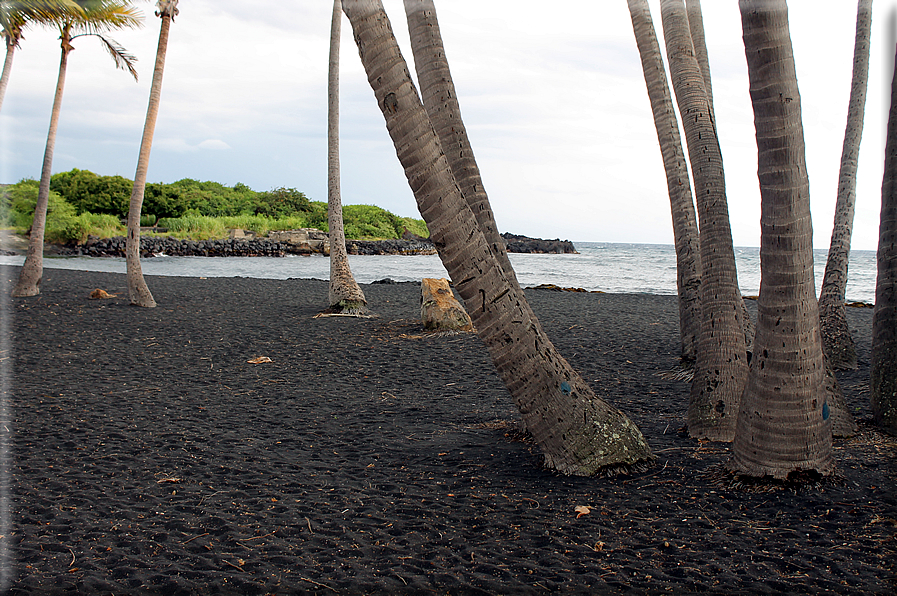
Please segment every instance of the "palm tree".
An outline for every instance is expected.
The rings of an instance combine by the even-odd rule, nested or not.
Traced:
[[[420,211],[427,224],[440,257],[455,284],[498,371],[515,400],[527,429],[542,449],[546,466],[565,474],[591,475],[601,471],[629,467],[653,460],[650,449],[636,426],[621,412],[599,398],[551,344],[522,294],[508,279],[460,191],[451,168],[415,88],[380,0],[346,0],[342,6],[352,25],[362,62]]]
[[[339,61],[342,12],[342,4],[340,0],[334,0],[331,29],[328,87],[328,224],[330,243],[330,256],[329,307],[326,312],[334,314],[367,315],[365,295],[355,280],[350,267],[345,242],[340,187],[339,132]]]
[[[729,467],[739,475],[783,479],[798,471],[827,475],[833,470],[830,410],[824,387],[825,374],[813,270],[812,229],[800,99],[790,37],[786,0],[739,0],[758,150],[758,173],[761,195],[761,283],[753,361],[741,404]]]
[[[892,81],[890,110],[887,131],[885,165],[882,189],[882,200],[877,265],[876,299],[873,320],[873,328],[870,387],[873,415],[875,423],[897,435],[897,60],[895,60],[895,71]]]
[[[647,0],[628,0],[633,28],[641,59],[645,79],[665,169],[672,214],[674,237],[677,259],[677,286],[679,301],[679,316],[683,363],[690,366],[694,364],[701,323],[700,290],[700,254],[698,229],[687,164],[683,151],[679,128],[667,81],[666,74],[649,7]]]
[[[140,259],[140,220],[155,126],[160,106],[161,90],[170,26],[178,12],[178,0],[158,0],[156,14],[162,19],[150,95],[133,187],[129,205],[128,222],[128,234],[126,242],[126,264],[130,303],[141,307],[155,307],[156,303],[143,277]]]
[[[1,0],[0,5],[0,35],[4,39],[6,47],[6,55],[0,83],[0,106],[1,108],[9,80],[15,52],[23,38],[23,31],[31,23],[43,25],[55,23],[62,14],[69,12],[76,14],[81,12],[81,7],[72,0]]]
[[[856,179],[860,142],[862,137],[870,50],[872,0],[859,0],[858,5],[855,40],[853,73],[846,129],[843,143],[834,223],[822,287],[820,291],[819,304],[822,327],[823,348],[829,365],[835,369],[855,369],[857,365],[856,347],[846,320],[845,301],[849,257],[856,198]]]
[[[404,0],[412,48],[423,104],[444,148],[452,148],[446,154],[464,198],[472,210],[487,241],[512,283],[517,284],[516,276],[508,256],[505,243],[499,233],[461,115],[460,107],[446,56],[433,0]]]
[[[73,49],[72,43],[77,37],[90,36],[97,37],[112,57],[118,68],[127,69],[137,80],[137,73],[133,65],[136,59],[125,51],[118,43],[104,35],[106,31],[141,26],[141,13],[126,0],[81,0],[77,3],[83,10],[82,14],[61,14],[54,19],[54,24],[59,28],[62,48],[58,77],[44,157],[38,194],[25,262],[12,295],[18,297],[37,296],[42,276],[42,253],[54,149],[63,93],[68,56]]]
[[[700,297],[702,314],[701,333],[697,348],[695,371],[687,417],[689,433],[692,437],[731,442],[734,434],[739,402],[748,371],[745,333],[742,327],[740,297],[727,203],[722,157],[700,67],[696,59],[683,0],[661,0],[661,13],[672,82],[683,123],[695,185],[695,193],[699,220],[702,273]]]
[[[697,60],[701,71],[708,103],[710,107],[711,118],[714,123],[716,122],[713,106],[713,97],[709,61],[709,54],[707,50],[704,31],[702,11],[700,0],[686,0],[687,19],[695,53],[695,57]]]

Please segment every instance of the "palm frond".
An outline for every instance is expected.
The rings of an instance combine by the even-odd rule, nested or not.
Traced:
[[[81,6],[72,0],[0,0],[0,29],[4,37],[12,41],[13,45],[18,45],[18,41],[22,38],[22,31],[27,25],[32,23],[42,25],[58,25],[66,19],[79,15],[83,12]]]
[[[98,34],[90,34],[99,38],[107,51],[112,57],[117,68],[128,71],[134,78],[136,82],[138,79],[138,74],[134,66],[137,58],[125,50],[119,43],[112,39]]]
[[[73,17],[71,21],[74,30],[89,34],[98,35],[109,31],[130,28],[138,28],[143,26],[143,12],[131,5],[131,0],[77,0],[83,12]]]

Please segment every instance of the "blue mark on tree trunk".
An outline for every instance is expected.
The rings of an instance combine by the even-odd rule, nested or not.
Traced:
[[[572,388],[568,382],[565,381],[561,383],[561,390],[564,395],[568,395],[572,392]]]

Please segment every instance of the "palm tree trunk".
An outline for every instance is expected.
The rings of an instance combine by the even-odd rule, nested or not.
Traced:
[[[334,0],[332,19],[329,62],[328,91],[328,223],[330,246],[329,312],[350,314],[365,314],[367,310],[365,295],[354,279],[349,263],[345,242],[340,189],[339,130],[339,61],[342,12],[341,0]]]
[[[712,122],[716,122],[713,105],[713,98],[710,69],[709,60],[709,54],[707,50],[704,29],[702,11],[700,0],[686,0],[686,6],[689,28],[695,52],[695,57],[697,60],[701,71],[708,103],[710,109]]]
[[[885,165],[882,189],[882,201],[877,263],[876,297],[873,324],[870,385],[873,416],[876,424],[897,435],[897,60],[895,60],[895,70],[892,82],[891,99],[886,141]]]
[[[498,370],[522,414],[526,427],[543,451],[546,466],[566,474],[586,475],[635,465],[653,460],[649,447],[635,425],[624,414],[597,397],[548,340],[522,294],[507,279],[459,189],[438,138],[420,100],[392,32],[391,26],[379,0],[346,0],[343,8],[352,25],[361,60],[421,213],[426,222],[437,250]]]
[[[0,108],[1,110],[6,90],[8,86],[12,66],[16,47],[9,38],[6,38],[6,46],[7,50],[2,73],[0,76]]]
[[[782,479],[801,471],[826,475],[833,471],[830,407],[824,389],[825,372],[813,269],[811,215],[800,101],[788,22],[786,0],[739,0],[758,150],[758,173],[761,195],[761,280],[754,357],[741,405],[730,466],[737,474]]]
[[[433,0],[405,0],[404,4],[410,35],[411,45],[423,104],[444,148],[451,148],[446,154],[463,196],[472,210],[487,241],[512,283],[517,284],[516,274],[510,262],[504,241],[500,235],[463,121],[443,43]]]
[[[27,297],[39,294],[42,277],[42,260],[47,210],[49,199],[53,157],[64,88],[68,56],[73,48],[70,43],[70,28],[66,26],[62,28],[61,56],[58,77],[41,174],[34,216],[30,232],[29,243],[24,264],[12,295],[16,297]]]
[[[856,179],[860,142],[862,137],[867,86],[870,48],[872,0],[858,0],[853,73],[846,129],[843,143],[834,223],[825,271],[819,301],[822,328],[823,348],[829,365],[836,370],[857,368],[856,348],[846,320],[845,304],[849,257],[856,198]]]
[[[745,337],[739,313],[741,299],[737,281],[735,258],[729,221],[722,157],[699,65],[695,58],[684,0],[661,0],[661,13],[673,85],[682,118],[695,184],[695,193],[700,226],[702,323],[687,421],[691,437],[731,442],[734,434],[739,402],[748,371]]]
[[[140,222],[149,162],[161,98],[161,90],[170,28],[173,16],[166,11],[162,11],[160,32],[147,112],[133,188],[130,200],[128,218],[128,234],[126,242],[126,262],[129,293],[129,298],[132,305],[151,308],[157,305],[143,277],[140,259]]]
[[[665,170],[670,201],[677,261],[677,289],[679,300],[679,312],[682,362],[686,364],[693,364],[696,357],[696,348],[701,326],[700,285],[700,253],[698,228],[686,159],[684,155],[678,124],[654,27],[647,0],[627,0],[652,110]]]

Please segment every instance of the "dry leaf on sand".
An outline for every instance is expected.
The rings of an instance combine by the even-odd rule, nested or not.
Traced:
[[[254,358],[247,361],[249,363],[255,364],[273,362],[269,357],[264,356],[260,356]]]
[[[576,517],[578,518],[577,519],[585,515],[589,515],[591,511],[590,507],[580,505],[580,506],[575,507],[574,511],[577,513]]]

